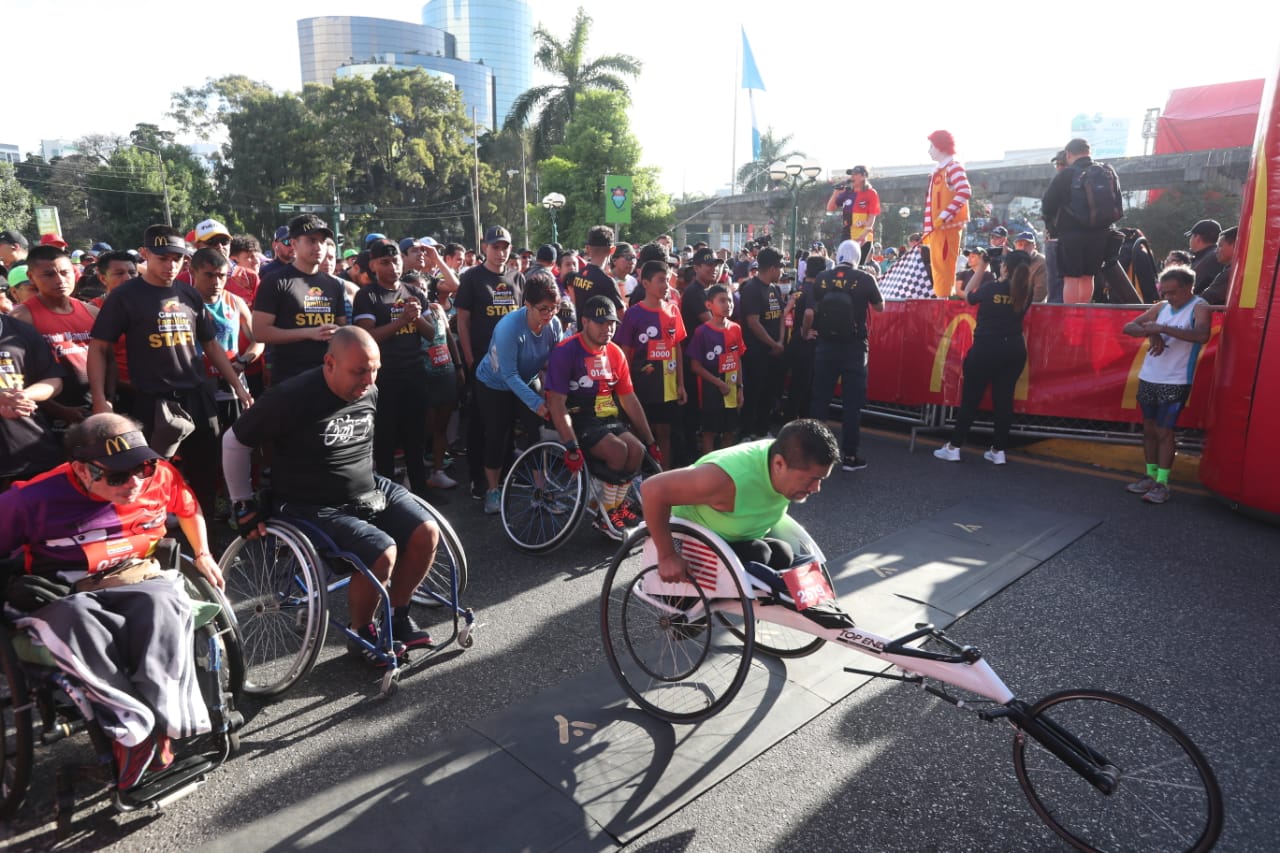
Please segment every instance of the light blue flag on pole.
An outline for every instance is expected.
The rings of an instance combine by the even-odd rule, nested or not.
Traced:
[[[753,90],[765,91],[765,86],[755,61],[744,26],[742,30],[743,49],[742,88],[748,89],[752,123],[752,143],[753,159],[759,159],[761,146],[761,137],[756,118],[753,96]]]

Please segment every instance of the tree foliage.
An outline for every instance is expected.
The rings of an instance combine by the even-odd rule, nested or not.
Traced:
[[[34,203],[32,194],[17,180],[13,164],[0,161],[0,230],[13,229],[22,232],[32,220]]]
[[[541,25],[534,30],[534,37],[538,45],[534,59],[537,66],[555,76],[557,83],[533,87],[518,96],[505,120],[505,128],[519,130],[533,119],[534,156],[541,159],[551,156],[555,145],[565,140],[567,125],[574,117],[580,95],[594,91],[607,91],[630,95],[625,78],[638,76],[642,67],[639,60],[624,54],[612,54],[592,59],[586,57],[592,19],[579,7],[567,39],[561,41]]]
[[[631,225],[622,226],[623,239],[639,242],[649,241],[669,225],[672,215],[670,199],[659,188],[656,170],[639,166],[641,150],[637,139],[630,131],[626,116],[628,100],[624,94],[598,91],[580,94],[574,118],[565,129],[564,142],[556,147],[554,156],[540,163],[542,193],[558,192],[566,196],[566,204],[558,215],[560,241],[567,246],[583,242],[590,227],[603,223],[606,203],[605,179],[608,174],[633,176],[633,220]],[[539,211],[537,233],[539,240],[550,237],[550,220],[545,211]]]
[[[1242,200],[1237,186],[1228,190],[1214,188],[1189,192],[1174,189],[1162,191],[1157,199],[1144,207],[1127,209],[1125,217],[1118,223],[1118,227],[1135,227],[1141,229],[1150,242],[1158,258],[1163,258],[1170,250],[1187,248],[1188,239],[1185,234],[1199,219],[1216,219],[1224,228],[1238,225]]]

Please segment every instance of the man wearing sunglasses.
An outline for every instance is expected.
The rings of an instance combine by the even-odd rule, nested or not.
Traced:
[[[209,715],[198,686],[192,652],[193,615],[180,574],[157,560],[157,543],[166,535],[166,514],[174,514],[195,555],[194,566],[213,586],[223,587],[222,575],[210,552],[206,528],[193,493],[176,470],[149,447],[137,422],[111,412],[91,416],[69,430],[66,441],[71,460],[0,494],[0,554],[21,551],[24,572],[8,579],[7,600],[25,613],[16,623],[33,634],[63,669],[82,682],[102,728],[113,740],[119,790],[135,787],[148,769],[162,769],[174,760],[170,741],[210,731]]]

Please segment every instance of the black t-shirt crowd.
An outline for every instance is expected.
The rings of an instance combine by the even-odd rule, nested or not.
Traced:
[[[140,276],[119,286],[107,296],[92,327],[91,338],[113,344],[125,335],[130,384],[138,391],[151,394],[193,390],[203,382],[204,366],[197,343],[213,341],[216,333],[201,296],[189,286],[177,283],[164,287],[152,285]]]
[[[620,296],[617,283],[598,266],[589,263],[584,271],[571,277],[568,284],[572,290],[576,314],[581,319],[586,302],[591,298],[598,295],[608,298],[614,305],[620,316],[626,307]]]
[[[376,328],[399,321],[411,299],[416,300],[421,308],[421,315],[425,317],[429,311],[429,301],[426,294],[416,286],[399,281],[394,289],[387,289],[375,283],[361,289],[357,294],[353,303],[353,318],[357,323],[362,319],[372,319]],[[379,344],[382,364],[381,371],[385,373],[396,373],[425,369],[425,342],[414,323],[403,325],[394,335]]]
[[[340,279],[326,273],[305,274],[289,263],[262,278],[254,299],[253,310],[274,315],[274,327],[289,330],[345,322],[344,286]],[[328,346],[326,341],[306,340],[293,343],[272,345],[271,368],[272,382],[278,382],[320,365]]]
[[[747,337],[750,352],[752,343],[762,344],[747,325],[745,320],[752,315],[759,315],[761,324],[768,335],[776,341],[781,339],[784,303],[781,290],[776,284],[766,284],[757,277],[753,276],[741,285],[739,307],[744,333]],[[755,351],[766,352],[761,347],[754,347]]]
[[[245,445],[273,447],[272,492],[281,501],[307,505],[334,506],[346,504],[374,490],[372,455],[377,389],[372,387],[356,402],[347,402],[333,393],[325,381],[321,366],[274,385],[231,426],[238,440]]]
[[[507,270],[499,275],[483,265],[470,268],[462,274],[454,302],[455,308],[471,312],[468,327],[472,356],[478,362],[488,350],[494,329],[503,316],[516,310],[522,305],[524,279],[523,275],[513,270]]]
[[[48,344],[40,333],[28,324],[0,314],[0,390],[20,390],[42,380],[65,377],[65,370],[55,362]],[[38,410],[31,415],[18,418],[0,417],[0,478],[7,479],[22,475],[33,475],[58,465],[63,460],[58,445],[42,414]]]

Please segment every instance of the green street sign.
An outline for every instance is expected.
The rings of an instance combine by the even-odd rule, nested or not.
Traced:
[[[282,204],[277,205],[278,212],[283,213],[293,213],[297,214],[308,213],[321,214],[330,212],[330,206],[318,204]]]
[[[605,222],[609,224],[631,224],[632,220],[633,185],[631,176],[620,176],[606,175]]]

